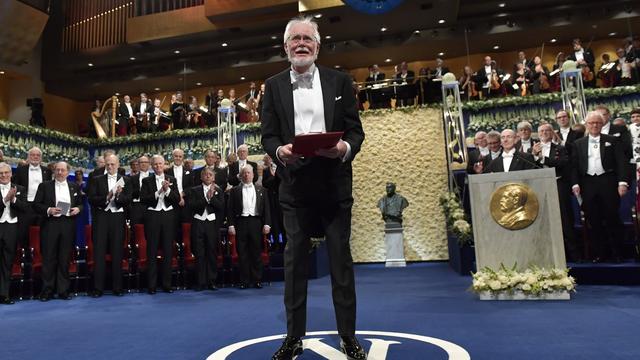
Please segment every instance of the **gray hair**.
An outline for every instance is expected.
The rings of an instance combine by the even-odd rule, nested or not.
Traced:
[[[252,165],[248,164],[247,164],[241,168],[239,174],[241,175],[250,170],[253,174],[253,169]]]
[[[320,34],[318,28],[318,24],[314,21],[312,16],[307,16],[301,15],[291,19],[287,24],[285,28],[283,39],[283,43],[285,43],[289,40],[291,27],[297,24],[305,24],[309,25],[313,28],[314,36],[315,41],[319,44],[321,43],[321,39]]]
[[[487,138],[500,139],[501,133],[495,130],[493,130],[487,133]]]
[[[10,172],[12,170],[11,166],[5,162],[0,162],[0,169],[5,168],[9,168]]]
[[[527,128],[527,129],[532,130],[532,124],[527,121],[522,121],[517,124],[517,128],[518,132],[519,130]]]

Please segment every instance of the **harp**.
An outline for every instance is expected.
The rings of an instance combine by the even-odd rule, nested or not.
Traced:
[[[100,111],[93,111],[91,114],[92,121],[98,138],[100,139],[108,137],[107,133],[100,124],[99,120],[104,114],[108,104],[111,102],[112,108],[113,109],[112,114],[111,124],[112,124],[111,134],[114,134],[115,121],[117,101],[117,96],[113,96],[105,100]]]

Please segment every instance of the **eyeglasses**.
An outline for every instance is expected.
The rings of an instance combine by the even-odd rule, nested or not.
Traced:
[[[300,43],[302,42],[306,44],[309,44],[315,42],[315,39],[309,36],[305,35],[293,35],[288,38],[288,41],[296,43]]]
[[[498,141],[496,142],[487,142],[488,145],[497,145],[501,143]]]

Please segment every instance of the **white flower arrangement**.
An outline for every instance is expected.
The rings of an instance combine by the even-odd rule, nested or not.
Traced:
[[[441,196],[440,201],[447,223],[447,229],[457,237],[460,246],[473,243],[472,236],[472,227],[467,218],[457,194],[453,193],[446,193]]]
[[[536,296],[546,294],[560,292],[575,292],[576,286],[575,279],[569,275],[569,269],[546,269],[533,266],[521,272],[515,270],[516,266],[508,270],[503,264],[500,269],[496,270],[486,267],[473,274],[473,279],[472,290],[476,293],[512,293],[519,291],[527,295],[532,295]]]

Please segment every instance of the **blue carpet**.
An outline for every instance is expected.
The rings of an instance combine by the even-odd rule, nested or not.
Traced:
[[[640,287],[582,285],[571,301],[483,302],[467,291],[470,278],[459,276],[444,263],[419,263],[403,268],[386,269],[381,265],[360,265],[356,267],[359,330],[412,334],[446,341],[465,349],[449,357],[443,348],[428,342],[391,335],[359,335],[361,342],[369,351],[373,340],[376,354],[387,353],[386,359],[444,359],[463,360],[465,351],[473,359],[501,360],[582,359],[640,359],[640,348],[637,343],[640,326]],[[107,296],[97,299],[81,296],[69,301],[23,301],[11,306],[0,306],[0,359],[205,359],[220,349],[240,341],[282,334],[286,331],[282,301],[283,283],[275,283],[260,290],[222,289],[216,292],[177,291],[173,294],[131,294],[121,298]],[[308,331],[335,331],[329,277],[309,282]],[[227,359],[268,359],[281,341],[271,340],[242,348],[232,353]],[[307,338],[318,345],[314,349],[327,350],[325,357],[307,349],[298,360],[332,358],[339,341],[336,335],[318,335]],[[383,360],[381,356],[373,354],[369,360]]]

